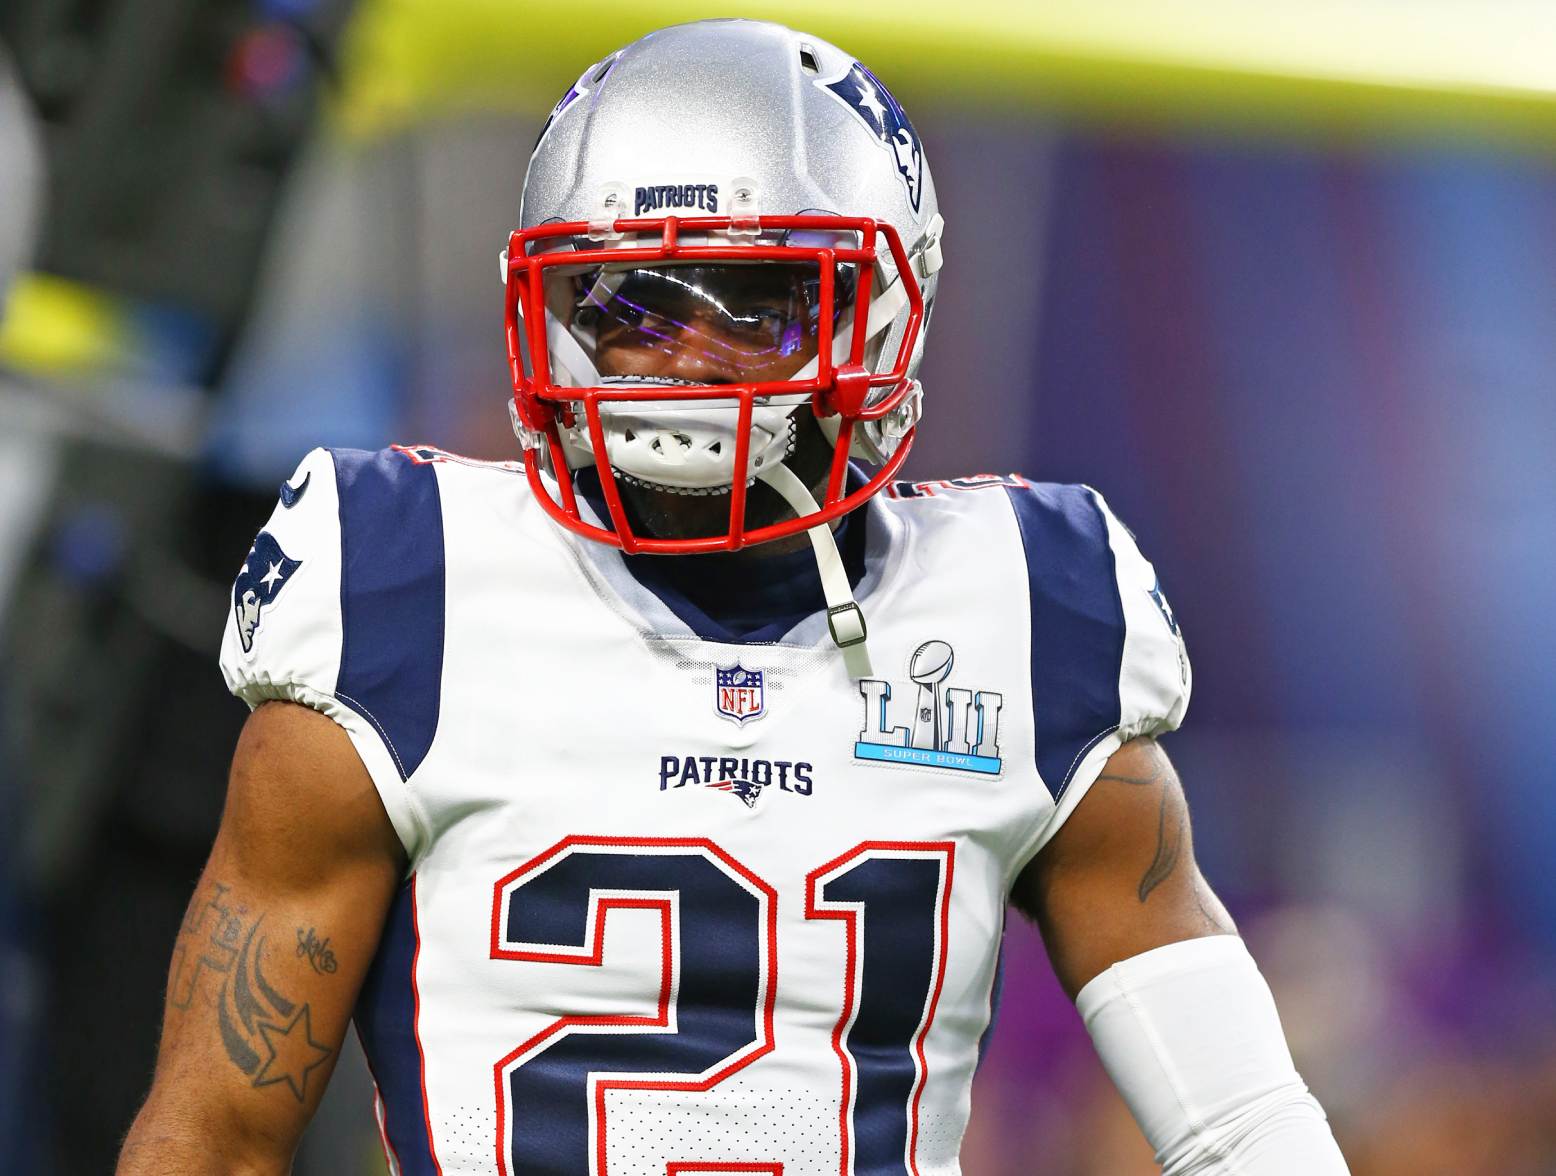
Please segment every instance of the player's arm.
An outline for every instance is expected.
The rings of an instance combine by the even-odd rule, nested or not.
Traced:
[[[1230,1174],[1245,1176],[1326,1176],[1347,1171],[1323,1114],[1292,1064],[1269,989],[1195,862],[1186,800],[1171,762],[1154,739],[1136,738],[1115,751],[1071,815],[1017,880],[1013,901],[1039,925],[1059,979],[1081,1012],[1110,1074],[1154,1148],[1165,1173]]]
[[[297,1142],[327,1083],[404,865],[404,854],[370,779],[345,732],[329,719],[296,703],[274,702],[259,706],[244,728],[234,759],[221,828],[173,949],[161,1042],[152,1089],[131,1129],[118,1162],[119,1175],[287,1173]]]
[[[1169,944],[1206,936],[1237,934],[1234,922],[1201,875],[1194,858],[1187,806],[1179,779],[1163,748],[1152,738],[1138,738],[1123,745],[1109,760],[1075,811],[1018,879],[1013,901],[1039,926],[1058,978],[1072,1000],[1093,979],[1114,963]]]

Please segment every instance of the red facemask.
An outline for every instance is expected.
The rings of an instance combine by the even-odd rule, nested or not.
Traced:
[[[680,554],[733,550],[794,535],[828,522],[860,506],[894,477],[912,446],[914,427],[910,422],[889,458],[869,479],[849,492],[845,475],[856,426],[894,414],[917,389],[907,371],[923,321],[923,298],[912,263],[894,227],[871,219],[812,214],[741,219],[726,217],[621,219],[605,230],[585,222],[549,224],[511,233],[506,258],[505,323],[516,414],[525,439],[524,462],[531,487],[546,513],[572,532],[637,553]],[[816,276],[810,320],[815,352],[814,374],[784,379],[741,379],[751,373],[736,368],[712,384],[677,382],[575,386],[556,384],[547,333],[549,289],[555,313],[556,274],[581,268],[769,262],[805,268]],[[607,448],[601,405],[629,405],[634,402],[735,405],[737,411],[727,533],[687,538],[647,537],[631,528]],[[754,411],[773,397],[801,397],[834,439],[825,493],[814,512],[769,525],[746,527],[746,497],[753,470],[750,442]],[[866,363],[871,334],[868,313],[882,238],[902,284],[907,321],[889,370],[874,373]],[[597,526],[582,517],[561,431],[581,426],[598,467],[609,526]],[[854,275],[852,326],[845,323],[840,271]],[[840,363],[835,357],[834,323],[848,331],[848,354]],[[752,239],[704,243],[709,234]],[[777,234],[784,243],[754,243]],[[797,240],[827,240],[825,245],[793,243]]]

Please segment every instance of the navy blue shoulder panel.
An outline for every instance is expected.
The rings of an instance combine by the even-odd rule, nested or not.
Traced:
[[[410,777],[430,749],[438,720],[444,644],[445,608],[444,532],[435,465],[415,462],[399,451],[332,450],[338,490],[342,549],[341,577],[342,651],[335,696],[370,722],[387,745],[403,780]]]
[[[1057,802],[1083,757],[1096,743],[1117,729],[1121,720],[1119,686],[1124,648],[1125,625],[1106,520],[1091,490],[1077,485],[1036,484],[1007,490],[1017,521],[1027,562],[1030,596],[1032,698],[1037,770]]]

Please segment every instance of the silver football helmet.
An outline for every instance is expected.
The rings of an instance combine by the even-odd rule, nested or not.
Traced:
[[[888,482],[908,453],[923,398],[915,378],[942,260],[941,228],[934,185],[916,130],[885,86],[851,55],[812,35],[752,20],[710,20],[655,31],[589,67],[556,106],[537,143],[526,178],[519,223],[503,256],[514,423],[537,496],[553,517],[573,531],[635,551],[674,553],[733,549],[815,528],[858,506]],[[616,481],[684,496],[728,496],[728,527],[697,535],[649,537],[633,532]],[[782,495],[795,517],[754,526],[747,516],[747,491],[759,477]],[[597,526],[580,514],[573,471],[596,465],[606,518]],[[799,445],[819,436],[826,440],[825,492],[811,468],[798,478],[791,467]],[[861,486],[847,484],[850,454],[877,468]]]

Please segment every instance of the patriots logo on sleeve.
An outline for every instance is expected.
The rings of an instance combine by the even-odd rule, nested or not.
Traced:
[[[1180,636],[1179,624],[1162,590],[1159,578],[1147,592],[1161,613],[1171,633],[1175,636]]]
[[[294,487],[289,481],[282,483],[279,493],[281,502],[284,508],[291,509],[300,501],[306,492],[311,481],[311,469],[302,482]]]
[[[266,531],[260,531],[233,586],[232,595],[234,616],[244,653],[252,652],[255,634],[261,622],[263,609],[274,604],[276,598],[303,562],[287,556],[275,538]]]
[[[921,142],[916,131],[898,102],[880,81],[863,64],[856,61],[844,78],[828,83],[818,83],[842,100],[895,155],[899,174],[907,190],[913,211],[917,214],[921,203],[923,168]]]

